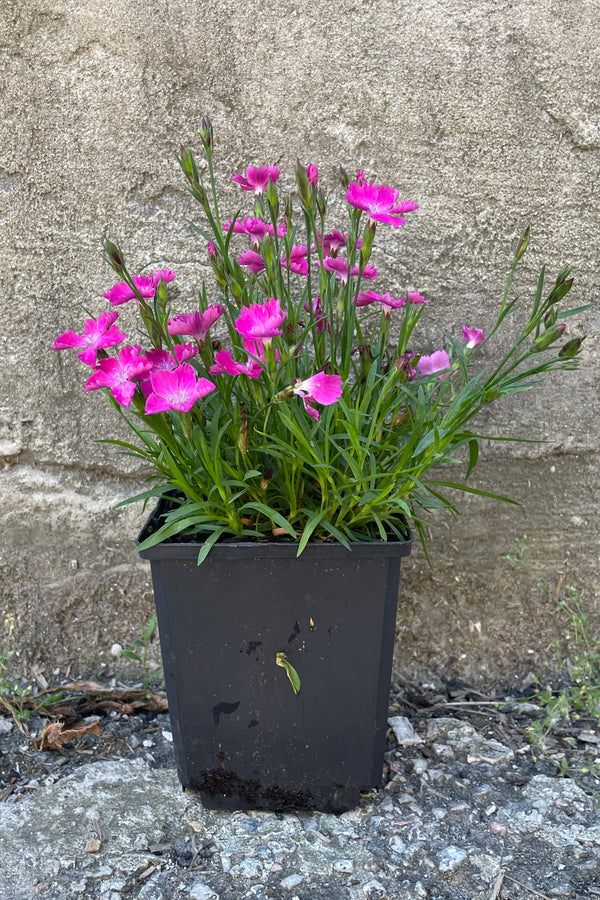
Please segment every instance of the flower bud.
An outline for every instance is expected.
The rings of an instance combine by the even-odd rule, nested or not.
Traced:
[[[323,218],[325,217],[327,210],[327,198],[323,190],[319,187],[317,194],[317,208],[319,215]]]
[[[200,130],[200,136],[204,147],[207,152],[212,152],[213,146],[213,130],[211,121],[208,116],[204,116],[201,123]]]
[[[376,223],[369,221],[364,231],[362,241],[360,252],[360,259],[362,267],[366,266],[371,256],[371,252],[376,230]]]
[[[558,315],[558,310],[555,306],[555,308],[548,311],[544,317],[544,324],[546,328],[551,327],[556,322]]]
[[[182,145],[180,147],[180,155],[179,162],[188,181],[193,184],[197,184],[199,180],[198,171],[192,151]]]
[[[578,354],[583,342],[584,337],[570,339],[560,350],[558,354],[559,358],[573,358]]]
[[[166,309],[168,300],[168,294],[166,285],[162,279],[158,283],[155,296],[159,306],[163,311]]]
[[[273,475],[273,468],[269,468],[265,470],[260,481],[260,488],[263,493],[267,492],[268,487]]]
[[[310,210],[312,200],[308,177],[306,168],[300,163],[299,159],[297,159],[295,169],[296,184],[297,184],[299,196],[305,209]]]
[[[530,226],[527,226],[526,230],[523,233],[520,238],[520,240],[515,252],[515,260],[519,261],[525,252],[527,248],[529,242],[530,234]]]
[[[248,422],[245,420],[241,422],[238,438],[238,448],[241,453],[247,453],[249,444],[248,437]]]
[[[267,202],[274,214],[275,218],[277,218],[279,211],[279,200],[276,186],[273,181],[269,179],[266,190],[266,194]]]
[[[104,250],[110,264],[117,269],[123,269],[125,264],[122,253],[118,245],[108,240],[105,240],[104,245]]]
[[[345,169],[341,165],[338,170],[338,177],[341,185],[344,190],[347,189],[350,182],[350,179]]]
[[[547,328],[531,345],[529,351],[531,353],[539,352],[546,349],[561,336],[566,327],[566,323],[560,323]]]

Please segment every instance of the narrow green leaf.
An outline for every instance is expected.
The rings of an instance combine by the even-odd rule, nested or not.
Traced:
[[[207,557],[210,551],[222,534],[228,530],[225,526],[214,530],[210,535],[203,543],[202,547],[198,555],[197,564],[199,567]]]
[[[276,664],[284,669],[290,682],[295,695],[299,695],[301,684],[300,679],[298,674],[287,658],[285,652],[276,652]]]
[[[469,463],[465,478],[468,479],[477,464],[479,452],[479,447],[478,442],[476,438],[472,438],[469,442]]]

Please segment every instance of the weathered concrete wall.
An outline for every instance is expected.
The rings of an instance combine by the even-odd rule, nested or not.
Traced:
[[[575,267],[577,304],[598,299],[597,263],[600,226],[600,9],[597,0],[531,0],[527,3],[427,0],[411,3],[211,0],[191,5],[180,0],[9,0],[0,7],[0,93],[3,140],[0,144],[0,265],[3,320],[0,361],[0,493],[3,522],[0,544],[2,609],[17,616],[21,655],[49,666],[92,665],[114,640],[125,640],[151,612],[147,569],[130,550],[143,514],[138,506],[111,512],[110,504],[138,488],[131,464],[93,438],[117,433],[117,423],[100,396],[84,396],[79,361],[48,350],[55,335],[80,323],[83,307],[98,314],[111,276],[99,253],[103,235],[119,239],[135,266],[169,264],[178,271],[183,310],[205,271],[205,254],[184,220],[193,214],[172,153],[180,142],[196,144],[200,118],[208,111],[214,123],[222,181],[249,164],[278,163],[291,187],[295,157],[315,161],[333,186],[338,163],[395,185],[422,207],[407,229],[378,231],[390,289],[411,285],[427,294],[430,339],[467,323],[484,327],[492,321],[517,235],[530,222],[534,241],[518,289],[531,293],[538,266],[546,261],[553,276],[564,263]],[[432,543],[435,573],[427,574],[418,555],[408,564],[400,660],[411,658],[409,669],[501,674],[531,654],[540,660],[560,630],[546,596],[538,630],[528,598],[538,577],[555,585],[561,574],[581,587],[591,608],[598,603],[597,572],[600,536],[596,513],[598,478],[598,312],[594,308],[571,333],[588,332],[582,368],[562,390],[560,380],[485,417],[490,432],[512,422],[517,433],[548,439],[545,445],[490,446],[477,483],[519,497],[522,510],[472,500],[462,521],[443,525]],[[500,559],[526,531],[531,573]],[[530,646],[526,642],[527,622],[533,621]]]

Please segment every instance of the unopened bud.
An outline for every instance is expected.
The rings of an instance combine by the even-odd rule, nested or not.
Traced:
[[[181,145],[180,150],[180,155],[179,159],[181,167],[186,177],[190,183],[195,184],[197,183],[199,179],[198,172],[194,157],[191,150]]]
[[[207,152],[211,152],[213,148],[213,130],[211,121],[208,116],[204,116],[201,122],[200,131],[200,136],[204,147]]]
[[[320,187],[317,192],[317,208],[319,215],[323,218],[325,217],[327,210],[327,198],[323,190]]]
[[[579,338],[572,338],[561,348],[558,354],[559,358],[573,358],[578,354],[583,342],[584,336]]]
[[[552,326],[556,322],[558,315],[558,310],[555,306],[554,308],[548,311],[544,317],[544,324],[546,328]]]
[[[559,339],[566,327],[566,323],[560,323],[549,328],[533,342],[530,348],[530,353],[535,353],[544,350],[557,340]]]
[[[107,239],[104,243],[104,250],[110,264],[117,269],[121,269],[125,266],[123,255],[118,245]]]
[[[376,230],[376,223],[369,221],[364,231],[360,251],[360,258],[362,267],[366,266],[371,256],[371,252]]]
[[[341,185],[344,190],[348,188],[350,181],[349,177],[345,169],[341,165],[338,170],[338,177]]]
[[[267,203],[274,213],[275,217],[277,217],[279,212],[279,202],[276,185],[270,178],[267,184],[266,193]]]
[[[248,440],[248,423],[245,419],[241,424],[239,433],[238,438],[238,448],[243,454],[247,453],[249,441]]]
[[[515,260],[519,261],[525,252],[527,248],[529,242],[530,236],[530,226],[527,226],[526,230],[523,233],[520,238],[520,240],[515,252]]]
[[[155,295],[159,305],[162,310],[165,310],[167,305],[168,299],[168,293],[166,285],[162,279],[161,279],[158,284]]]
[[[305,209],[310,210],[312,198],[307,171],[305,167],[300,162],[297,158],[295,169],[295,174],[298,191],[300,198]]]

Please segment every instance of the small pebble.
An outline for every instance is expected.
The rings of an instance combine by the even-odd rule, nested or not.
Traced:
[[[304,881],[303,876],[297,873],[289,875],[280,882],[280,887],[284,890],[289,891],[294,889],[300,885]]]

